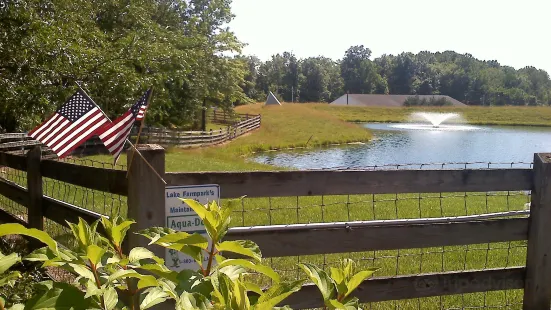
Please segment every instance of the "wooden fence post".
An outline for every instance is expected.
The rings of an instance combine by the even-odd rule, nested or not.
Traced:
[[[527,257],[523,309],[537,310],[544,309],[549,310],[551,302],[551,240],[549,236],[551,232],[551,153],[536,153],[534,157],[533,170],[534,168],[534,186],[531,195]]]
[[[148,248],[161,258],[165,258],[165,253],[164,248],[157,246],[148,246],[149,240],[142,236],[132,233],[137,231],[152,227],[165,227],[165,185],[140,156],[135,155],[130,167],[131,171],[128,178],[128,197],[127,201],[128,209],[128,218],[132,219],[136,222],[127,234],[128,239],[125,248],[126,254],[131,249],[135,247],[144,247]],[[160,176],[164,178],[165,172],[165,150],[161,146],[153,144],[143,144],[136,147],[144,157]],[[127,151],[132,153],[132,148]]]
[[[43,211],[42,207],[43,187],[41,171],[41,146],[36,146],[27,153],[27,178],[28,200],[28,227],[43,230]]]

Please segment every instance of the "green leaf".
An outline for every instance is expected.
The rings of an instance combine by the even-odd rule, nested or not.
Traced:
[[[231,290],[233,286],[232,284],[232,280],[226,275],[223,273],[217,272],[210,276],[212,285],[214,290],[212,293],[213,296],[216,300],[221,306],[225,306],[226,308],[231,309]]]
[[[177,231],[167,227],[152,227],[136,232],[136,234],[141,235],[151,240],[155,241],[161,237],[167,235],[167,234],[176,233]]]
[[[216,245],[216,249],[220,252],[225,252],[223,251],[231,252],[239,254],[250,257],[254,259],[259,262],[261,261],[261,253],[259,248],[257,244],[251,241],[247,240],[238,240],[234,241],[225,241]]]
[[[19,271],[15,271],[4,274],[0,277],[0,287],[7,286],[13,287],[18,279],[22,276],[21,275]]]
[[[164,265],[154,264],[146,264],[139,267],[139,269],[141,269],[149,271],[154,274],[160,277],[164,278],[173,282],[176,282],[177,280],[178,273],[169,269]]]
[[[140,289],[148,287],[154,287],[159,285],[159,284],[157,280],[154,276],[148,275],[142,275],[139,278],[138,285],[137,285],[139,290]]]
[[[209,302],[206,297],[200,294],[195,293],[183,292],[180,297],[176,305],[176,310],[205,310],[210,309]]]
[[[86,287],[86,293],[84,298],[88,298],[94,296],[99,296],[103,295],[105,290],[101,288],[98,288],[96,282],[92,280],[89,280],[85,283]]]
[[[229,208],[225,208],[221,210],[219,223],[216,229],[218,234],[216,238],[216,240],[222,240],[228,231],[231,223],[231,218],[232,210]]]
[[[176,284],[177,283],[175,290],[180,294],[185,291],[192,293],[199,293],[206,296],[210,296],[210,295],[213,290],[213,285],[209,278],[205,278],[201,273],[195,271],[189,270],[183,270],[178,273]]]
[[[168,293],[167,293],[162,289],[158,287],[156,287],[147,291],[144,298],[140,304],[140,309],[147,309],[164,302],[170,297]]]
[[[336,299],[332,299],[325,302],[326,306],[330,308],[329,309],[347,310],[347,308],[341,303],[337,300]]]
[[[241,275],[247,272],[247,269],[241,266],[237,265],[232,265],[221,268],[218,269],[218,272],[222,273],[228,276],[232,281],[236,281]]]
[[[97,227],[99,220],[93,221],[92,225],[88,225],[88,223],[79,217],[79,221],[77,225],[69,222],[67,222],[79,244],[82,249],[87,249],[88,245],[93,245],[97,243],[96,241],[98,237],[97,231]]]
[[[21,261],[21,257],[16,253],[11,253],[10,255],[4,256],[0,258],[0,276],[4,273],[10,268],[17,263]]]
[[[250,261],[243,259],[226,259],[218,265],[218,268],[221,268],[232,265],[236,265],[244,267],[263,274],[269,277],[276,282],[280,282],[280,276],[271,268],[267,266],[256,264]]]
[[[204,249],[208,248],[208,240],[203,236],[197,233],[191,234],[184,232],[175,232],[161,237],[157,240],[151,243],[156,244],[164,247],[179,250],[186,246],[192,246]]]
[[[164,264],[164,260],[156,256],[155,255],[154,253],[147,249],[142,247],[136,247],[131,250],[128,257],[130,263],[135,264],[140,262],[141,260],[146,259],[152,259],[159,264]]]
[[[118,296],[117,292],[114,287],[110,287],[108,288],[107,288],[103,296],[104,301],[106,310],[111,310],[115,308],[118,302]]]
[[[71,271],[72,271],[80,276],[90,280],[95,281],[95,278],[93,272],[87,267],[83,265],[75,264],[71,263],[69,264],[68,264],[70,272]]]
[[[324,301],[335,298],[336,296],[336,290],[335,285],[333,281],[327,274],[327,273],[316,266],[311,264],[304,263],[299,265],[299,267],[304,270],[304,271],[308,276],[313,283],[317,286],[321,293]]]
[[[206,217],[206,215],[210,212],[205,208],[206,207],[193,199],[188,199],[180,198],[181,202],[182,201],[194,210],[195,213],[204,221]]]
[[[115,272],[108,277],[108,283],[113,283],[113,282],[121,279],[130,278],[139,278],[142,276],[134,270],[128,269],[130,270],[126,270],[120,269]]]
[[[88,246],[87,247],[87,257],[93,265],[97,266],[100,261],[101,263],[101,260],[106,251],[102,248],[96,245],[90,245]]]
[[[330,269],[331,273],[331,277],[334,281],[337,289],[338,295],[345,295],[348,289],[347,287],[346,280],[345,271],[342,269],[331,267]]]
[[[91,309],[90,305],[91,299],[84,299],[84,293],[77,288],[67,283],[46,281],[41,283],[36,287],[43,292],[42,293],[33,295],[35,296],[26,302],[25,306],[25,310],[63,310],[65,309],[78,310]]]
[[[243,279],[241,276],[237,281],[233,281],[232,300],[232,309],[241,309],[246,310],[250,309],[250,303],[249,299],[247,295],[247,291],[245,286],[243,283]]]
[[[15,304],[11,307],[6,309],[11,310],[24,310],[25,308],[26,307],[22,304]]]
[[[347,284],[347,291],[344,297],[346,297],[352,293],[364,280],[373,275],[374,272],[378,270],[378,268],[370,268],[370,269],[359,272],[353,276]]]
[[[247,290],[255,293],[259,295],[261,295],[264,293],[262,289],[256,284],[251,282],[248,282],[244,281],[244,283],[243,283]]]
[[[113,226],[111,236],[112,239],[114,244],[119,247],[124,239],[128,230],[132,224],[136,223],[135,222],[130,220],[126,220],[121,223]]]
[[[258,300],[255,306],[255,309],[271,309],[281,302],[293,293],[299,291],[304,283],[304,280],[298,280],[300,281],[288,282],[281,282],[274,285],[263,294]]]
[[[14,234],[21,235],[25,235],[36,239],[47,245],[54,253],[58,253],[58,249],[57,242],[53,239],[46,233],[43,231],[35,229],[29,229],[20,224],[12,223],[8,224],[0,224],[0,237]]]

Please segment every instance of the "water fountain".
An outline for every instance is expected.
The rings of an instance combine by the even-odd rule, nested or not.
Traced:
[[[478,129],[478,127],[463,125],[464,121],[459,113],[447,113],[425,112],[417,112],[410,115],[410,119],[411,123],[391,125],[391,127],[405,129],[432,130],[440,130],[453,131],[462,130],[460,131],[469,130],[474,130]],[[453,120],[453,124],[445,123]]]

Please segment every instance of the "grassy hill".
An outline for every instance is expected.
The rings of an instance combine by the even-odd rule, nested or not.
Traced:
[[[477,106],[461,107],[444,107],[408,108],[400,107],[396,108],[380,107],[338,106],[323,104],[308,104],[307,106],[314,110],[327,112],[349,122],[403,122],[407,120],[411,113],[419,111],[425,111],[451,113],[460,113],[466,121],[471,124],[482,125],[515,125],[538,126],[551,126],[551,107],[481,107]]]

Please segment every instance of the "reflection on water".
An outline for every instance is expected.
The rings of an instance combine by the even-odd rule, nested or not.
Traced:
[[[272,165],[302,169],[312,169],[379,166],[393,164],[413,164],[426,163],[475,162],[509,163],[518,162],[531,162],[535,152],[551,152],[551,128],[542,127],[496,126],[478,126],[456,130],[448,128],[421,128],[405,124],[366,124],[373,132],[376,139],[364,145],[352,145],[310,150],[288,151],[265,153],[255,157],[255,161]]]

